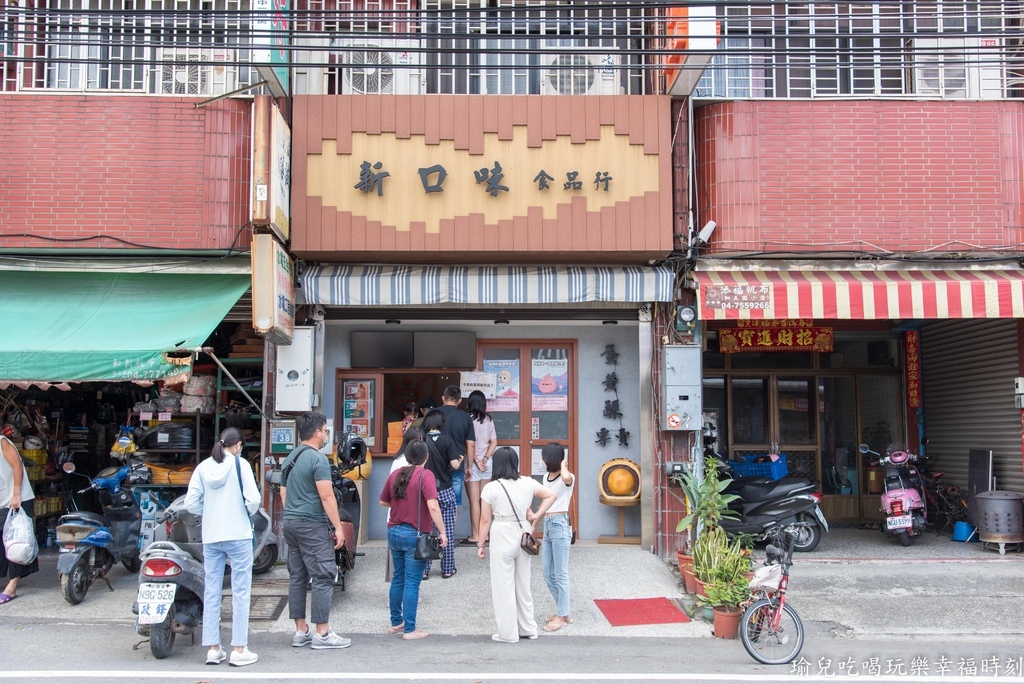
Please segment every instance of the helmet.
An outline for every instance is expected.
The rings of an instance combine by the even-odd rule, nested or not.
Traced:
[[[339,434],[339,440],[336,445],[336,455],[339,465],[342,470],[349,470],[365,463],[367,458],[367,448],[363,439],[356,434],[349,432]]]
[[[26,450],[41,450],[44,448],[44,444],[42,440],[37,437],[33,436],[29,436],[25,438],[23,443]]]

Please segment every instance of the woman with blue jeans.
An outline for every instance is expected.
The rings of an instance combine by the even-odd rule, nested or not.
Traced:
[[[198,466],[191,477],[184,506],[194,514],[202,516],[202,528],[205,580],[203,628],[203,645],[208,647],[206,661],[207,665],[218,665],[229,657],[221,647],[220,620],[225,563],[230,559],[232,600],[232,651],[229,665],[242,666],[255,663],[259,656],[247,649],[247,640],[253,557],[253,531],[250,519],[259,509],[260,495],[250,465],[240,459],[244,437],[238,428],[227,428],[213,448],[210,457]]]
[[[434,474],[424,467],[429,451],[424,442],[412,442],[403,450],[408,465],[391,472],[383,488],[380,499],[382,505],[390,508],[388,526],[388,544],[393,566],[389,599],[391,625],[388,630],[389,634],[403,633],[403,639],[412,640],[424,638],[429,634],[416,626],[420,582],[423,576],[425,561],[414,558],[418,535],[429,533],[435,525],[440,532],[441,547],[447,547],[448,539],[438,500],[438,490]]]
[[[542,542],[542,571],[547,585],[556,603],[556,612],[545,619],[547,623],[543,629],[548,632],[557,631],[572,621],[570,615],[570,593],[568,568],[572,531],[569,515],[569,508],[574,486],[574,477],[569,471],[562,444],[550,443],[543,447],[541,456],[547,471],[542,483],[555,493],[557,499],[544,516],[544,532]]]

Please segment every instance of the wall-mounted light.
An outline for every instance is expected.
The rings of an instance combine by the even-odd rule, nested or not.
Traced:
[[[498,320],[494,320],[494,324],[497,325],[508,325],[510,320],[506,319],[496,319]]]
[[[387,319],[386,321],[385,319],[385,324],[390,325],[400,325],[401,321],[397,319]]]

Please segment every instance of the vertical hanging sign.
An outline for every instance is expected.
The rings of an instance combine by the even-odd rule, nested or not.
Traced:
[[[254,98],[252,169],[253,192],[251,206],[251,220],[254,225],[269,227],[282,243],[290,240],[290,185],[291,131],[280,110],[270,96],[262,95]]]
[[[920,349],[919,332],[915,330],[905,332],[905,359],[907,394],[908,408],[920,408],[922,403],[921,398],[920,355]]]
[[[282,345],[291,344],[294,334],[294,273],[293,262],[284,249],[270,234],[258,234],[253,236],[251,249],[252,271],[252,297],[253,309],[252,320],[255,331],[272,343]]]
[[[265,80],[273,95],[277,97],[288,97],[290,93],[289,53],[287,49],[289,35],[286,15],[289,9],[289,0],[252,0],[251,7],[253,12],[252,31],[253,61],[258,64],[257,69],[261,77]]]

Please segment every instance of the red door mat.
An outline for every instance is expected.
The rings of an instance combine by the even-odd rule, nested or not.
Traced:
[[[653,624],[680,623],[686,623],[691,621],[686,614],[680,610],[678,606],[665,597],[656,598],[628,599],[594,599],[595,603],[612,626],[627,626]]]

